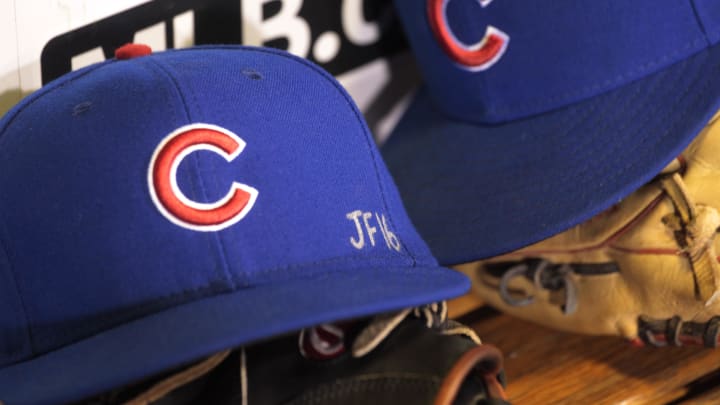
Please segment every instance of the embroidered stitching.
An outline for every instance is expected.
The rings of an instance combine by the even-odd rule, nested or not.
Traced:
[[[192,123],[190,107],[186,97],[174,75],[170,71],[169,69],[157,62],[151,59],[145,59],[160,70],[172,83],[180,97],[185,113],[185,117],[188,123]],[[214,232],[213,235],[208,235],[208,239],[213,238],[217,241],[220,251],[220,255],[219,259],[222,271],[227,281],[232,285],[233,289],[237,287],[228,262],[227,250],[218,232]],[[198,187],[199,192],[207,199],[207,195],[203,181],[202,176],[197,175]],[[198,174],[200,173],[197,154],[193,158],[195,173]],[[196,103],[193,107],[197,110],[197,102],[195,96],[189,88],[187,90]]]
[[[0,250],[6,258],[9,269],[10,279],[12,280],[20,305],[23,314],[21,315],[25,322],[25,329],[27,341],[30,347],[31,356],[36,354],[36,347],[34,335],[31,326],[25,301],[21,293],[19,284],[15,275],[14,267],[11,258],[9,244],[4,241],[0,234]],[[19,360],[25,357],[21,355],[11,356],[7,358],[10,362]],[[1,216],[0,217],[0,227],[3,231],[3,234],[8,234]]]

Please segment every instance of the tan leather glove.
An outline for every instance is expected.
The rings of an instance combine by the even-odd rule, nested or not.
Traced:
[[[718,113],[685,151],[653,180],[604,213],[547,240],[499,257],[457,266],[473,279],[474,291],[488,303],[510,314],[558,329],[590,334],[621,335],[639,344],[667,345],[700,344],[717,347],[720,322],[720,266],[717,253],[720,249],[720,238],[716,237],[720,220],[720,116]]]

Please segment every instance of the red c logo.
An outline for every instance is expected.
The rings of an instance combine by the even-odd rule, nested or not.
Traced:
[[[151,160],[148,172],[148,181],[151,198],[158,209],[167,219],[179,226],[198,231],[217,231],[233,225],[245,216],[253,206],[258,194],[255,188],[234,181],[227,194],[215,203],[201,203],[188,199],[179,188],[177,182],[177,170],[182,160],[195,151],[206,150],[217,153],[230,162],[240,154],[245,146],[245,142],[235,134],[223,128],[207,124],[191,124],[177,129],[163,139],[156,149]]]
[[[485,34],[481,41],[469,46],[459,41],[452,32],[449,26],[446,15],[446,8],[449,0],[428,0],[428,6],[427,10],[430,26],[436,38],[445,52],[457,63],[467,70],[480,71],[488,69],[500,59],[506,50],[510,37],[502,31],[490,25],[486,28]],[[489,5],[494,0],[477,0],[482,7]]]

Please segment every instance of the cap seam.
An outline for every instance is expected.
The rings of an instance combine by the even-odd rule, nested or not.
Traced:
[[[115,323],[108,327],[67,342],[50,350],[38,353],[34,349],[30,358],[11,359],[10,365],[40,357],[62,349],[69,346],[120,327],[125,324],[164,312],[183,305],[190,305],[200,300],[207,299],[225,294],[232,294],[247,289],[274,283],[290,283],[296,280],[305,280],[314,278],[319,273],[315,273],[276,282],[267,281],[250,286],[216,288],[217,282],[210,281],[202,285],[186,289],[156,298],[151,301],[132,307],[131,311],[140,311],[144,308],[151,308],[166,301],[172,301],[169,305],[145,314],[134,316],[107,316],[108,323]],[[307,263],[290,265],[261,270],[256,274],[265,274],[283,271],[295,268],[315,266],[319,264],[327,264],[336,262],[359,261],[367,258],[355,256],[340,256]],[[173,299],[180,298],[186,295],[191,296],[189,301],[177,303],[172,303]],[[356,269],[346,270],[341,270],[332,273],[351,273]],[[440,266],[431,266],[425,265],[424,268],[440,268]],[[405,268],[416,268],[415,264],[411,265]],[[391,266],[397,268],[403,266]]]
[[[334,78],[330,79],[327,73],[316,66],[303,59],[285,53],[275,52],[269,52],[265,49],[255,48],[249,48],[255,51],[274,54],[302,64],[310,68],[320,75],[333,86],[344,99],[360,125],[363,132],[366,144],[372,161],[375,174],[384,208],[388,214],[388,219],[393,228],[397,229],[393,220],[393,216],[389,208],[386,197],[386,193],[383,186],[383,182],[381,178],[376,153],[372,150],[375,146],[374,141],[371,142],[372,137],[354,105],[345,91]],[[402,243],[402,247],[412,261],[413,266],[417,266],[417,260],[406,244]]]
[[[34,350],[32,355],[28,358],[17,359],[9,364],[10,365],[31,360],[40,357],[47,355],[56,351],[61,350],[69,346],[120,327],[124,325],[182,305],[190,304],[195,301],[226,293],[233,292],[237,290],[224,291],[220,289],[217,292],[205,295],[199,295],[186,302],[173,305],[172,303],[151,312],[134,316],[128,315],[123,316],[119,315],[107,315],[103,318],[112,325],[54,346],[49,350],[37,354]],[[170,301],[175,298],[191,293],[195,293],[213,290],[213,282],[209,282],[201,286],[194,287],[153,299],[153,300],[131,308],[128,312],[141,310],[150,307],[155,306],[165,301]]]
[[[638,88],[631,94],[627,95],[622,99],[620,107],[625,108],[630,105],[634,105],[640,110],[641,106],[634,102],[638,96],[655,90],[662,82],[662,80],[655,80],[651,87],[647,88]],[[590,150],[582,145],[575,145],[569,153],[578,153],[582,150]],[[599,128],[601,133],[603,129],[615,124],[609,121],[605,121]],[[581,174],[590,171],[592,167],[585,165],[577,172]],[[653,114],[645,114],[644,117],[643,124],[648,121],[653,117]],[[611,152],[621,148],[623,145],[619,144],[612,147]],[[687,88],[685,91],[677,100],[687,95]],[[631,167],[634,163],[632,160],[627,167]],[[622,124],[619,128],[624,128],[626,124]],[[565,131],[568,133],[572,131],[572,128]],[[619,175],[615,175],[609,178],[619,177]],[[642,129],[645,125],[638,126]],[[593,105],[590,109],[595,109]],[[634,117],[637,113],[633,113]],[[615,153],[608,153],[611,155]],[[622,174],[623,170],[619,173]]]
[[[705,37],[708,46],[713,45],[708,34],[708,30],[707,30],[699,13],[697,7],[695,0],[688,0],[694,16],[700,29]]]
[[[28,315],[27,307],[20,290],[19,285],[14,272],[14,266],[11,260],[10,250],[7,243],[6,244],[0,234],[0,250],[6,257],[9,268],[10,277],[13,283],[14,288],[18,298],[22,312],[22,317],[24,318],[26,335],[30,348],[31,355],[34,355],[36,351],[35,341]],[[0,215],[0,229],[5,230],[5,223],[2,217]],[[11,359],[13,362],[15,359]]]
[[[16,109],[12,110],[11,115],[7,116],[5,123],[0,129],[0,145],[2,145],[4,132],[24,110],[32,105],[41,98],[71,83],[100,68],[107,66],[115,61],[113,60],[87,68],[84,72],[80,73],[69,79],[64,81],[57,80],[43,88],[39,89],[19,103]]]
[[[505,114],[517,109],[521,110],[541,106],[549,102],[561,101],[566,104],[559,105],[547,110],[529,113],[513,118],[503,117],[500,121],[506,121],[527,118],[531,116],[538,115],[560,108],[569,104],[585,100],[616,89],[618,87],[610,87],[627,78],[627,76],[633,73],[642,73],[652,67],[707,41],[705,37],[694,40],[689,43],[683,48],[679,49],[674,52],[640,66],[627,71],[611,79],[607,79],[601,83],[591,85],[572,91],[548,98],[536,99],[530,102],[514,104],[497,107],[489,107],[485,109],[487,113]],[[589,95],[581,100],[567,100],[589,91],[599,90],[604,89],[600,93]],[[671,64],[657,71],[649,73],[649,75],[659,73],[664,69],[673,65]],[[691,57],[707,48],[707,46],[688,56]],[[464,121],[476,124],[479,122],[457,118],[461,121]],[[634,78],[633,80],[639,80],[646,76]],[[673,64],[683,62],[680,60],[673,63]]]
[[[675,120],[660,136],[660,138],[665,138],[670,132],[675,130],[689,113],[695,109],[699,105],[701,105],[702,98],[698,98],[693,100],[691,105],[684,109],[678,119]],[[686,105],[682,102],[691,93],[691,89],[695,88],[694,84],[698,82],[704,78],[704,81],[700,83],[705,83],[710,80],[711,75],[695,75],[699,77],[691,83],[689,83],[679,97],[674,98],[675,102],[672,107],[679,105]],[[613,179],[624,176],[627,171],[636,166],[637,162],[631,160],[625,165],[619,168],[617,172],[612,175],[609,179]],[[645,114],[646,118],[645,121],[649,121],[649,117],[655,116],[652,114]],[[569,229],[565,226],[561,226],[555,233],[562,231],[562,229]],[[648,140],[648,136],[652,137],[651,133],[647,132],[644,139]],[[638,147],[647,143],[645,142],[638,142]],[[640,128],[644,128],[646,126],[641,124]],[[644,184],[648,181],[643,181],[640,185]],[[714,71],[718,71],[719,69],[715,67]],[[637,189],[638,185],[632,189]],[[588,218],[592,218],[591,214]],[[464,260],[465,262],[471,260]]]
[[[150,58],[146,59],[165,75],[175,88],[180,96],[186,119],[188,123],[192,122],[191,113],[188,107],[188,100],[180,85],[174,76],[166,67]],[[230,270],[228,259],[227,250],[223,241],[218,232],[212,232],[212,236],[208,236],[216,240],[220,249],[220,264],[226,280],[230,282],[233,290],[236,288],[234,275]],[[193,160],[196,175],[198,183],[198,188],[203,197],[207,198],[207,194],[203,183],[202,176],[199,175],[199,169],[198,158],[196,155]],[[190,91],[190,96],[194,98],[194,94]]]
[[[691,105],[684,109],[681,114],[679,119],[675,120],[660,136],[660,138],[666,137],[671,131],[675,130],[689,113],[694,110],[694,108],[701,104],[701,98],[698,98],[693,101]],[[693,84],[697,83],[703,75],[698,75],[699,77],[693,82],[688,84],[686,88],[680,96],[676,98],[674,106],[683,104],[681,101],[691,93],[691,89],[694,88]],[[630,161],[626,165],[621,167],[611,178],[612,179],[622,176],[626,172],[638,164],[634,161]],[[709,81],[711,75],[705,75],[703,84]],[[646,139],[652,134],[646,132],[644,139]],[[638,147],[646,143],[643,142],[639,142]],[[653,114],[647,114],[647,117],[653,116]],[[646,184],[646,181],[641,183],[642,184]],[[649,119],[644,120],[649,122]],[[637,187],[632,188],[637,190]],[[642,124],[641,128],[645,126]]]
[[[371,142],[372,137],[354,105],[354,104],[342,86],[331,76],[326,72],[307,60],[285,52],[271,48],[265,48],[249,46],[223,46],[211,45],[194,48],[215,49],[240,49],[279,56],[303,65],[311,69],[317,73],[333,86],[343,98],[359,123],[363,131],[373,165],[383,205],[388,214],[388,221],[395,228],[392,214],[387,203],[386,194],[380,177],[380,173],[376,155],[373,151],[374,141]],[[402,243],[402,248],[413,262],[413,266],[417,265],[417,260],[406,244]],[[176,52],[182,52],[192,50],[192,48],[183,48],[174,50]]]
[[[677,132],[686,120],[686,116],[699,109],[710,109],[709,105],[703,108],[704,103],[708,102],[708,95],[696,94],[691,90],[705,88],[712,78],[717,76],[720,67],[705,62],[705,59],[695,60],[686,60],[671,73],[677,77],[692,77],[689,82],[681,86],[675,80],[671,83],[667,83],[667,74],[659,73],[654,77],[651,89],[661,85],[671,88],[679,88],[671,106],[667,110],[679,112],[673,119],[668,118],[657,124],[653,124],[653,128],[660,128],[664,131],[657,131],[647,130],[649,119],[656,116],[652,111],[655,111],[654,105],[651,112],[646,112],[641,115],[634,114],[634,118],[640,118],[648,122],[640,122],[632,137],[636,137],[646,130],[642,141],[637,142],[637,148],[648,145],[647,140],[656,138],[665,140],[669,138],[668,134]],[[444,252],[440,262],[444,264],[465,262],[478,259],[454,248],[450,255]],[[537,241],[568,228],[573,225],[563,222],[559,226],[555,226],[551,232],[533,232],[528,239]],[[622,177],[638,163],[633,160],[629,160],[623,165],[619,166],[617,172],[605,180],[609,182]],[[483,253],[483,257],[487,257],[505,252],[509,249],[502,248]],[[712,53],[704,53],[694,58],[711,58]],[[614,194],[604,201],[617,200],[619,194]],[[633,190],[647,181],[636,181]],[[657,93],[650,93],[650,97],[657,97]],[[583,221],[594,215],[594,214],[583,217]],[[439,233],[437,236],[429,239],[439,239]],[[688,66],[695,66],[691,71]],[[685,106],[678,111],[678,106]],[[663,169],[661,164],[657,170]],[[678,73],[678,68],[682,69]]]
[[[695,88],[694,84],[699,82],[704,83],[709,82],[711,74],[703,78],[701,74],[696,79],[689,83],[686,88],[680,96],[675,98],[675,101],[673,107],[684,104],[680,101],[685,99],[690,94],[692,89]],[[664,138],[682,122],[684,122],[684,118],[700,103],[701,99],[696,99],[690,107],[694,108],[685,108],[681,115],[669,126],[671,127],[665,129],[660,138]],[[613,179],[621,176],[629,169],[635,166],[638,163],[634,161],[630,161],[610,178]],[[653,114],[647,114],[644,122],[648,122]],[[645,138],[646,140],[650,134],[646,133]],[[642,143],[638,143],[638,147]],[[712,69],[717,71],[719,69]]]
[[[38,90],[20,102],[15,109],[11,110],[10,115],[3,118],[4,124],[0,129],[0,149],[5,141],[4,133],[20,115],[24,110],[32,106],[35,102],[49,94],[70,84],[99,69],[109,65],[116,61],[111,60],[86,68],[84,71],[78,72],[72,77],[66,80],[57,80]],[[31,353],[33,356],[37,350],[33,332],[28,313],[27,306],[20,290],[19,285],[14,273],[8,244],[3,242],[0,236],[0,247],[6,256],[9,265],[11,269],[10,273],[14,286],[16,292],[18,296],[26,325],[26,331]],[[0,226],[4,229],[4,222],[0,216]]]
[[[624,98],[623,107],[629,105],[635,98],[640,96],[642,93],[646,94],[651,91],[655,91],[662,81],[657,79],[650,88],[637,88],[634,93]],[[613,155],[615,151],[624,147],[623,143],[617,143],[611,146],[610,152],[611,151],[610,155]],[[590,165],[586,165],[578,171],[578,174],[583,174],[593,169]],[[652,114],[646,114],[642,122],[641,128],[653,115]],[[599,129],[601,130],[609,127],[609,123],[607,120]],[[624,121],[617,129],[624,129],[628,123]],[[635,102],[635,107],[636,111],[642,110],[640,106]],[[583,148],[577,147],[576,146],[575,152]],[[679,80],[678,77],[673,84]],[[687,65],[682,67],[687,68]],[[557,203],[553,205],[557,205]]]
[[[382,257],[374,256],[364,256],[350,255],[348,256],[339,256],[298,264],[291,264],[282,266],[278,266],[257,271],[256,274],[268,274],[283,271],[299,268],[310,266],[326,265],[338,262],[343,262],[347,261],[352,262],[369,261],[376,260],[380,260]],[[394,255],[390,254],[386,254],[385,257],[393,257]],[[415,267],[416,263],[414,262],[409,268]]]

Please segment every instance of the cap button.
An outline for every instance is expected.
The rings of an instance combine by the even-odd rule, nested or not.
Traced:
[[[144,56],[148,55],[152,53],[152,49],[148,45],[140,44],[129,43],[120,47],[115,50],[115,58],[119,60],[126,60]]]

